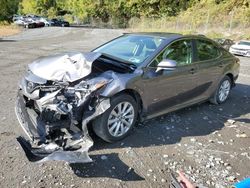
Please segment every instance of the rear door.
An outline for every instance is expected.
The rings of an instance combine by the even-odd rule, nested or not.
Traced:
[[[197,64],[198,68],[198,76],[199,78],[197,83],[201,94],[199,97],[204,99],[210,97],[210,96],[216,87],[219,81],[220,81],[224,66],[221,58],[222,54],[219,48],[212,42],[208,40],[204,39],[195,39],[195,63]]]

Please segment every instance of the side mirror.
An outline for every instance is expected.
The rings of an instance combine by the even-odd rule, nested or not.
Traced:
[[[176,65],[177,65],[176,61],[168,59],[163,59],[157,66],[156,72],[159,72],[161,70],[167,70],[171,71],[176,69]]]

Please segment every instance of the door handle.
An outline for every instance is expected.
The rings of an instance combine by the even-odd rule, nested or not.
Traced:
[[[193,74],[197,71],[195,70],[197,69],[193,68],[188,71],[192,74]]]

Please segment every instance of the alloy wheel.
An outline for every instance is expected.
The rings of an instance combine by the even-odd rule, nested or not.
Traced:
[[[121,102],[114,107],[109,116],[107,124],[108,124],[108,130],[111,135],[115,137],[119,137],[122,136],[127,133],[131,126],[132,126],[135,116],[135,111],[133,105],[129,102]]]
[[[220,101],[223,102],[227,99],[231,88],[231,85],[229,80],[224,80],[221,85],[219,89],[219,96],[218,96]]]

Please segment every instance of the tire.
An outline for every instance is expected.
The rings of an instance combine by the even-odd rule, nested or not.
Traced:
[[[229,97],[232,86],[232,82],[230,78],[227,76],[225,76],[221,81],[218,86],[215,93],[214,94],[210,99],[210,102],[214,104],[221,104],[225,102],[228,98]],[[222,93],[222,92],[224,93],[224,98]]]
[[[36,24],[32,23],[30,24],[28,24],[28,28],[32,29],[30,28],[36,28]]]
[[[109,142],[113,142],[118,141],[124,138],[130,133],[133,128],[133,127],[137,120],[138,114],[138,106],[135,101],[133,97],[127,94],[121,94],[111,98],[110,104],[111,102],[111,104],[110,108],[105,112],[101,115],[96,118],[92,123],[93,129],[96,135],[103,139],[105,141]],[[128,114],[126,114],[127,120],[125,117],[123,112],[119,113],[119,106],[121,111],[125,110],[123,111]]]

